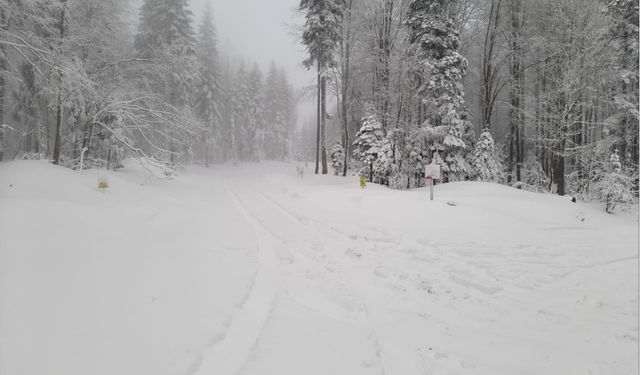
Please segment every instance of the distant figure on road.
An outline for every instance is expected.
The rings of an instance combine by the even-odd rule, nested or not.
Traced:
[[[300,179],[303,179],[304,175],[304,167],[300,166],[296,166],[297,174]]]
[[[359,182],[360,180],[360,186],[363,190],[366,186],[366,178],[363,176],[361,176]]]

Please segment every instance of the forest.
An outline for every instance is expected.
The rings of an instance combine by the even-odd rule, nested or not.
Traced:
[[[640,374],[639,127],[639,0],[0,0],[0,375],[577,375]]]
[[[315,163],[315,173],[361,174],[370,181],[400,190],[424,186],[424,166],[440,164],[445,182],[467,180],[497,182],[532,191],[568,194],[587,200],[598,199],[612,205],[632,203],[638,192],[638,0],[304,0],[293,10],[301,24],[291,26],[295,37],[307,50],[307,60],[299,62],[318,75],[315,84],[298,89],[291,84],[284,69],[272,63],[265,75],[256,64],[221,53],[211,9],[200,15],[193,14],[188,0],[146,0],[140,3],[126,0],[1,0],[0,19],[0,158],[46,159],[71,168],[119,168],[123,159],[135,158],[156,174],[171,175],[178,164],[212,164],[226,161],[295,160]],[[310,100],[316,108],[314,116],[299,116],[299,104]]]
[[[282,68],[273,63],[265,75],[255,63],[234,60],[219,52],[215,27],[210,8],[197,21],[186,1],[145,1],[139,9],[129,0],[44,1],[2,0],[0,42],[0,116],[2,120],[0,156],[8,161],[16,158],[45,159],[72,168],[102,167],[117,169],[124,158],[136,158],[155,174],[170,175],[177,164],[199,163],[207,165],[225,160],[256,161],[263,159],[282,160],[290,154],[290,136],[296,120],[294,93]]]
[[[318,114],[324,112],[326,87],[337,102],[329,116],[318,116],[322,171],[326,171],[324,154],[328,151],[335,168],[346,174],[351,155],[364,162],[363,175],[375,182],[402,189],[423,186],[423,165],[431,163],[440,164],[447,180],[475,180],[499,182],[530,190],[576,195],[586,199],[617,199],[629,202],[637,191],[638,157],[638,2],[633,0],[512,0],[412,1],[394,0],[350,1],[303,1],[301,7],[306,16],[302,37],[319,74],[320,97]],[[314,134],[307,130],[307,144],[314,145]]]

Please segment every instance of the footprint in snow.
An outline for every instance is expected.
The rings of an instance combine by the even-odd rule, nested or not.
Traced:
[[[374,275],[381,278],[386,278],[387,276],[385,272],[380,268],[376,268],[374,271]]]
[[[347,256],[358,260],[361,259],[362,255],[362,253],[358,251],[351,248],[350,248],[345,251],[345,255]]]
[[[211,348],[212,347],[226,338],[226,333],[224,332],[219,332],[215,334],[208,340],[208,341],[206,345],[207,348]]]

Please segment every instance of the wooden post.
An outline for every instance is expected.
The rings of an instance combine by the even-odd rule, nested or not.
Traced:
[[[430,200],[433,201],[434,199],[434,182],[432,178],[430,177],[428,177],[427,180],[429,181],[430,191]]]

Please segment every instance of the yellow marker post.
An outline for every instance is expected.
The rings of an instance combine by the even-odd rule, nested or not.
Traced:
[[[363,190],[366,186],[366,178],[362,176],[361,176],[359,182],[360,182],[360,186]]]
[[[99,173],[98,176],[98,188],[104,193],[106,189],[110,188],[109,187],[109,184],[107,176]]]

